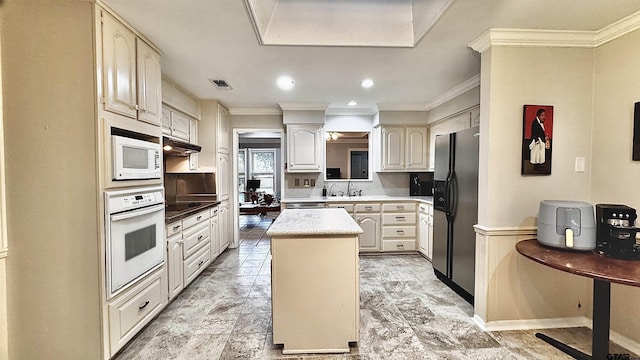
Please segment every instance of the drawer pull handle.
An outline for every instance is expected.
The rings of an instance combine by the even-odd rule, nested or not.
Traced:
[[[145,308],[150,302],[151,301],[146,301],[141,305],[139,306],[139,310],[141,310]]]
[[[201,235],[198,237],[198,241],[201,241],[203,239],[203,235]]]
[[[198,268],[199,268],[203,265],[205,261],[203,260],[201,260],[198,264]]]
[[[404,234],[404,230],[397,230],[397,234]]]
[[[396,216],[396,218],[395,216],[396,220],[403,221],[405,220],[405,217],[403,216]]]
[[[367,210],[371,210],[373,208],[370,206],[365,206],[366,211]]]
[[[173,227],[174,232],[175,231],[179,229],[180,229],[181,226],[179,225],[177,225]]]
[[[402,244],[397,244],[397,248],[402,248],[405,246]]]
[[[199,216],[195,219],[199,220],[203,217],[201,216]]]
[[[404,206],[397,206],[397,209],[400,210],[404,210]]]

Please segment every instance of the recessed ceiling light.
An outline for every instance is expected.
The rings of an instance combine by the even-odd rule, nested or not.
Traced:
[[[350,101],[346,104],[349,106],[354,106],[358,105],[358,102],[356,101],[352,101],[354,100]]]
[[[366,78],[368,79],[365,79],[361,82],[361,86],[364,88],[369,88],[373,86],[374,85],[374,81],[372,79]]]
[[[282,76],[277,79],[277,86],[283,90],[291,90],[294,86],[294,82],[292,78],[288,76]]]

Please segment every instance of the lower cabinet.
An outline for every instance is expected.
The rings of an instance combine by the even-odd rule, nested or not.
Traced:
[[[168,299],[172,300],[198,276],[221,252],[219,242],[220,236],[218,222],[218,207],[204,210],[178,221],[166,225],[167,247]]]
[[[416,207],[415,203],[384,203],[382,210],[382,252],[409,251],[417,251],[416,240]]]
[[[167,303],[167,286],[166,269],[162,267],[149,275],[138,284],[121,294],[108,304],[110,349],[112,354],[116,352],[130,340],[154,317],[162,310]]]
[[[374,204],[368,203],[366,204],[355,204],[355,213],[354,217],[357,222],[364,232],[359,235],[359,250],[361,253],[366,252],[380,252],[381,226],[381,216],[380,214],[381,204]]]
[[[218,219],[220,231],[219,230],[220,254],[231,244],[231,239],[232,235],[231,231],[231,213],[229,210],[229,201],[223,201],[218,205],[219,212]]]
[[[432,242],[433,226],[432,216],[433,212],[433,206],[429,204],[419,204],[418,231],[418,238],[419,250],[424,256],[430,260],[432,259],[433,246]]]

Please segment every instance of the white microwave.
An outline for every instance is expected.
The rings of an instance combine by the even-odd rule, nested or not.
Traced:
[[[162,175],[160,167],[161,155],[161,146],[155,143],[117,135],[112,135],[112,146],[113,180],[160,179]]]

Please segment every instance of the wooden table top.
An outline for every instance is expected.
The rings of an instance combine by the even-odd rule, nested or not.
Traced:
[[[525,257],[542,264],[559,270],[578,275],[600,280],[632,286],[640,287],[640,261],[634,260],[625,260],[612,258],[589,251],[572,251],[548,247],[541,244],[535,239],[519,241],[516,245],[516,250]]]

